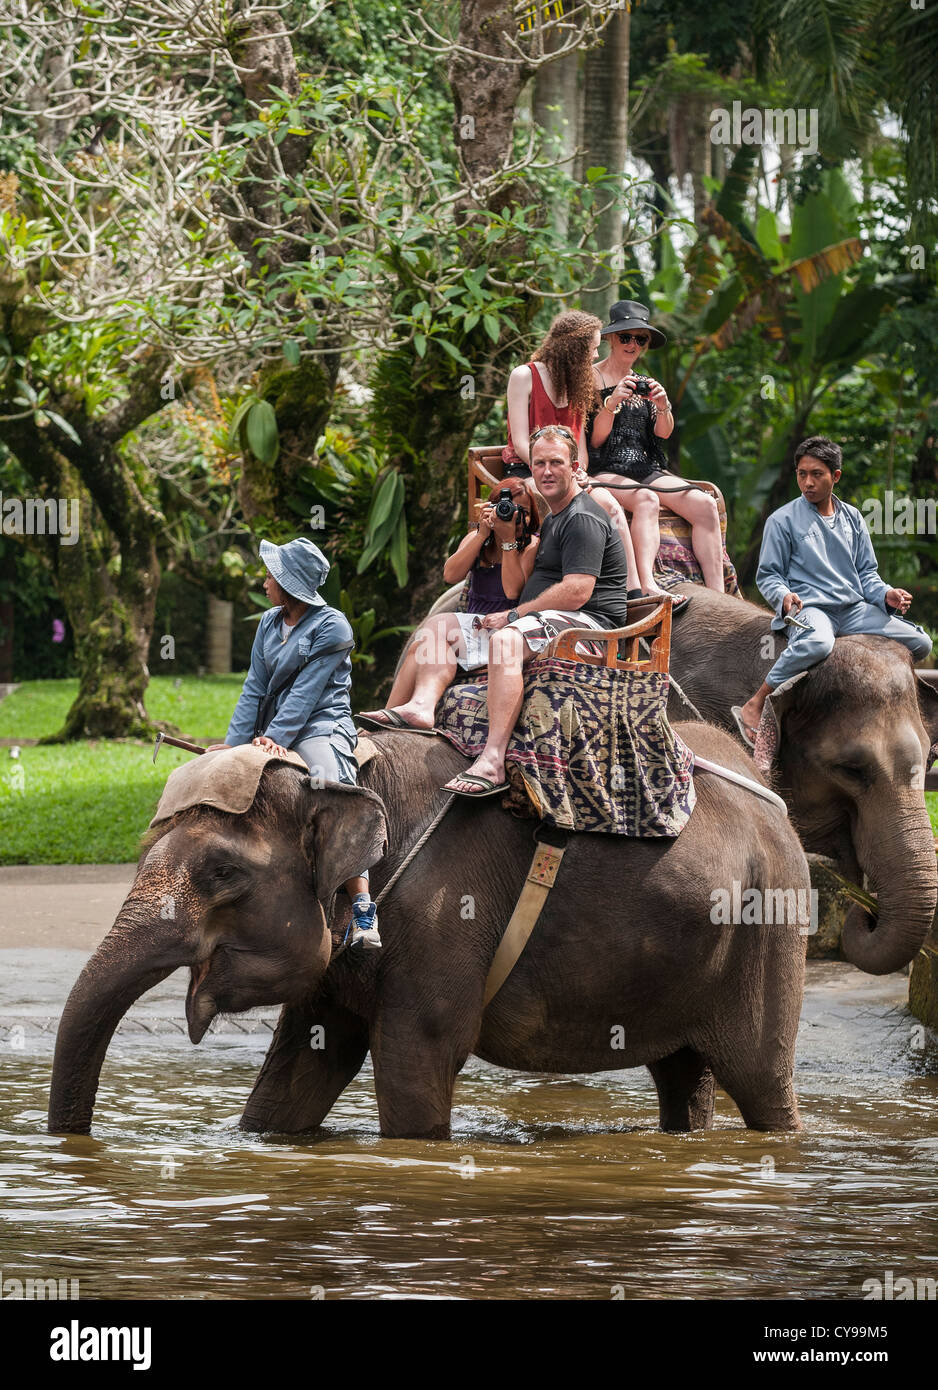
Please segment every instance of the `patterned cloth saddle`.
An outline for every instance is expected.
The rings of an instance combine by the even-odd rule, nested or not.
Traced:
[[[502,804],[515,814],[536,817],[561,829],[610,833],[636,837],[676,837],[688,820],[695,803],[692,750],[672,731],[667,719],[668,677],[665,673],[625,671],[544,656],[526,667],[524,704],[509,745],[506,762],[511,787]],[[436,726],[467,758],[479,755],[488,731],[486,674],[470,682],[451,686],[436,709]]]

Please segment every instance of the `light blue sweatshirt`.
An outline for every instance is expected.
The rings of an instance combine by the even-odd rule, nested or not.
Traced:
[[[351,670],[350,653],[334,653],[317,661],[315,651],[353,640],[351,627],[342,613],[329,606],[308,608],[283,642],[280,607],[272,608],[261,617],[252,650],[250,669],[234,711],[225,740],[232,747],[252,741],[259,700],[280,683],[312,650],[313,656],[289,689],[278,698],[275,716],[265,732],[268,737],[288,749],[307,737],[330,736],[338,729],[348,736],[353,749],[357,740],[350,704]]]
[[[860,510],[834,497],[834,523],[824,519],[814,505],[801,496],[771,514],[765,525],[756,580],[757,587],[778,616],[772,626],[779,626],[782,602],[787,593],[794,592],[806,606],[828,610],[864,601],[890,612],[883,599],[889,587],[879,576],[872,542]]]

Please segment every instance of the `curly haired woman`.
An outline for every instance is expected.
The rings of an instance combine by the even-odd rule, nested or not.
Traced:
[[[520,477],[535,496],[530,467],[530,438],[534,431],[552,424],[568,429],[576,440],[584,476],[589,461],[585,433],[585,422],[598,405],[593,369],[601,339],[601,320],[582,311],[567,311],[557,316],[531,360],[511,371],[507,392],[508,414],[508,443],[502,454],[505,478]],[[629,595],[662,592],[653,578],[650,564],[642,573],[636,563],[636,551],[654,556],[657,549],[657,506],[646,514],[639,506],[634,514],[633,527],[637,529],[635,546],[621,505],[607,488],[590,487],[592,498],[607,512],[622,540],[627,557]],[[655,535],[644,536],[643,527],[653,526]]]

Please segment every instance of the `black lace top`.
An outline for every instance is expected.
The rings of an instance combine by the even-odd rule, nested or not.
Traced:
[[[592,413],[587,423],[588,473],[612,472],[639,481],[665,468],[665,460],[654,433],[657,411],[656,405],[644,397],[636,395],[625,401],[614,417],[608,439],[598,448],[592,445],[593,424],[599,412]],[[603,403],[612,393],[614,387],[605,387],[600,392]]]

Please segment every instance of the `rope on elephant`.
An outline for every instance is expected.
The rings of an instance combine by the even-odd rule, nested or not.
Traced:
[[[590,481],[596,486],[615,491],[636,490],[647,488],[665,496],[669,493],[681,493],[693,490],[699,490],[707,493],[712,496],[708,489],[695,482],[688,482],[674,488],[655,488],[654,481],[621,483],[604,482],[594,475],[590,475]]]
[[[697,708],[685,693],[680,685],[674,677],[669,672],[669,680],[671,686],[683,702],[691,711],[698,721],[705,722],[703,717]]]
[[[778,807],[787,817],[788,811],[787,806],[783,799],[767,787],[742,774],[694,754],[694,771],[698,770],[710,772],[755,793]]]
[[[441,809],[423,833],[411,848],[392,876],[380,891],[374,901],[378,907],[403,874],[409,865],[437,828],[455,800],[455,793],[451,793]]]

